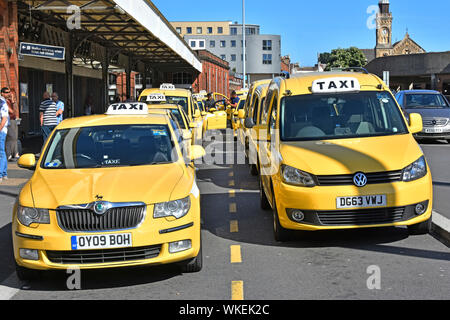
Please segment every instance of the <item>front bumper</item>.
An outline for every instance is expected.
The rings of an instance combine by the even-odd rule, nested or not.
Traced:
[[[363,188],[352,186],[326,186],[310,188],[297,187],[274,181],[274,189],[278,215],[281,226],[287,229],[312,231],[319,230],[344,229],[395,226],[405,226],[423,222],[431,217],[433,203],[432,199],[432,186],[430,172],[424,178],[410,182],[399,182],[388,184],[378,184],[368,185]],[[366,195],[387,195],[387,203],[385,207],[371,208],[336,209],[336,197],[364,196]],[[295,222],[289,214],[295,209],[302,211],[306,218],[301,222]],[[422,215],[415,215],[413,211],[417,203],[427,203],[427,210]]]
[[[109,232],[82,232],[72,233],[63,231],[58,224],[55,211],[50,211],[50,224],[33,225],[26,227],[19,223],[14,212],[12,228],[14,252],[16,262],[20,266],[31,269],[44,270],[61,270],[69,268],[90,269],[109,268],[131,266],[167,264],[188,260],[196,257],[200,249],[200,206],[199,201],[192,201],[190,212],[184,217],[180,219],[164,218],[155,219],[149,213],[141,225],[134,229]],[[132,247],[124,248],[85,250],[71,250],[71,237],[75,235],[88,235],[119,234],[122,233],[131,233],[132,241]],[[169,243],[184,240],[191,240],[191,247],[187,250],[174,253],[169,253]],[[38,260],[23,259],[19,252],[20,248],[38,250]],[[153,213],[153,206],[148,206],[147,211]],[[91,259],[82,259],[87,256]]]

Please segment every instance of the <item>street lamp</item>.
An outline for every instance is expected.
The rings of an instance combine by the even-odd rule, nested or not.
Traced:
[[[244,89],[247,88],[246,75],[246,37],[245,18],[245,0],[242,0],[242,6],[243,26],[242,30],[243,36],[243,83]]]

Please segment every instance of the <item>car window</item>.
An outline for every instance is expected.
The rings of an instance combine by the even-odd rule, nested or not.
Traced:
[[[441,94],[423,94],[417,93],[419,94],[406,94],[406,108],[445,108],[449,107],[449,106],[444,98]]]
[[[400,110],[395,103],[391,94],[387,92],[371,92],[366,91],[358,93],[303,95],[282,98],[281,111],[281,120],[280,127],[282,140],[290,141],[336,139],[401,134],[408,132]]]
[[[167,125],[143,125],[115,125],[79,128],[64,129],[56,131],[45,152],[42,168],[47,169],[75,169],[109,167],[116,167],[159,164],[177,161],[177,159],[170,131]]]

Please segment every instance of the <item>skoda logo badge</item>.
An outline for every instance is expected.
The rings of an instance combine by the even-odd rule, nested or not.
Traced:
[[[106,203],[102,201],[98,201],[94,203],[94,212],[98,215],[102,215],[107,211],[108,207]]]
[[[367,183],[368,181],[366,175],[363,173],[356,173],[353,178],[353,181],[356,186],[360,187],[364,187]]]

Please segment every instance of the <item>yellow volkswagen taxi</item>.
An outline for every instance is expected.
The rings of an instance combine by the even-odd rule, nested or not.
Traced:
[[[190,122],[196,125],[193,129],[193,138],[196,144],[201,144],[203,137],[203,118],[198,106],[194,101],[192,94],[189,90],[185,89],[178,89],[172,84],[163,84],[158,88],[151,88],[143,90],[139,98],[139,101],[149,103],[151,98],[152,97],[156,97],[158,93],[163,94],[168,104],[178,104],[182,106],[184,110],[187,115]]]
[[[421,115],[411,113],[407,122],[388,87],[376,76],[362,69],[351,72],[310,73],[289,79],[276,78],[270,83],[261,117],[261,124],[265,126],[265,137],[259,137],[263,142],[259,145],[261,206],[266,209],[272,208],[275,240],[282,241],[289,239],[290,230],[320,230],[396,226],[407,226],[411,234],[424,233],[429,231],[432,212],[432,181],[430,171],[421,148],[414,139],[413,134],[422,130]],[[246,127],[254,127],[253,118],[246,118]]]
[[[38,161],[33,154],[23,155],[18,162],[19,167],[34,170],[34,174],[21,191],[13,210],[12,232],[17,274],[20,279],[30,279],[39,274],[37,270],[51,270],[75,268],[90,269],[174,263],[180,263],[184,272],[196,272],[202,268],[202,256],[200,234],[200,196],[192,160],[203,156],[204,150],[199,146],[192,146],[189,155],[182,154],[179,144],[182,137],[168,116],[163,114],[148,114],[146,103],[119,103],[111,106],[106,114],[68,119],[59,124],[48,140]]]

